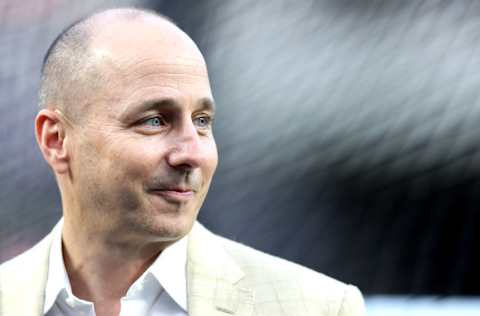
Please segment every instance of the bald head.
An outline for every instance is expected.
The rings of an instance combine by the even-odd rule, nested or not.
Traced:
[[[84,18],[74,23],[63,31],[51,45],[44,59],[42,70],[39,107],[59,109],[70,118],[74,120],[86,112],[93,101],[88,98],[100,87],[103,86],[110,80],[109,76],[113,75],[116,66],[115,53],[125,50],[125,45],[139,45],[138,50],[148,49],[145,39],[148,32],[155,32],[158,40],[155,44],[156,48],[160,47],[158,41],[162,42],[168,56],[168,50],[174,47],[183,48],[178,43],[184,43],[192,49],[198,51],[198,57],[204,59],[191,39],[167,18],[153,11],[128,8],[123,8],[103,11]],[[144,30],[139,32],[139,26],[143,26]],[[134,57],[127,54],[124,58]]]

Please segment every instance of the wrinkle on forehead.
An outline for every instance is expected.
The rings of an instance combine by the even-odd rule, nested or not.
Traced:
[[[175,61],[167,62],[162,61],[164,60],[152,59],[149,58],[136,61],[132,61],[131,63],[125,65],[120,69],[130,76],[135,76],[139,75],[143,76],[158,75],[172,75],[195,76],[208,77],[206,67],[202,64],[198,63],[185,63],[184,61],[174,62]]]
[[[117,69],[122,70],[130,70],[134,68],[141,68],[148,65],[154,65],[159,68],[171,68],[179,67],[176,71],[181,72],[190,70],[197,74],[206,73],[206,65],[204,60],[200,53],[184,50],[172,50],[162,51],[162,46],[158,46],[157,49],[140,49],[136,48],[132,49],[116,49],[115,51],[103,48],[102,47],[101,51],[109,52],[97,57],[106,61],[109,59],[109,63]]]

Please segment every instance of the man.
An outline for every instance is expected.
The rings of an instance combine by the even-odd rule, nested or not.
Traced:
[[[265,315],[364,315],[361,293],[355,288],[299,266],[214,235],[195,221],[217,165],[217,152],[212,130],[215,109],[204,59],[193,41],[171,22],[155,13],[136,9],[114,9],[95,14],[73,25],[59,36],[47,53],[42,72],[40,108],[35,124],[37,141],[44,157],[56,176],[62,199],[63,219],[46,238],[29,251],[0,267],[0,315],[6,315]]]

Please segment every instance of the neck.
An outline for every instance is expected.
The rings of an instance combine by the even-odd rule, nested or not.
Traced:
[[[139,278],[154,261],[166,245],[152,243],[116,242],[111,233],[106,232],[96,229],[92,229],[87,225],[78,225],[65,218],[62,237],[63,253],[66,270],[70,280],[73,294],[80,298],[94,303],[109,302],[119,303],[120,299],[124,296],[134,281]]]

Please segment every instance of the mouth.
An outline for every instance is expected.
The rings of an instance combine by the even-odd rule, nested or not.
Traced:
[[[157,196],[161,197],[169,202],[176,203],[182,202],[186,202],[192,199],[195,193],[195,191],[189,188],[171,187],[167,187],[169,188],[160,188],[149,190],[150,193]]]

